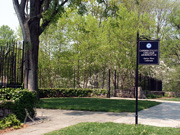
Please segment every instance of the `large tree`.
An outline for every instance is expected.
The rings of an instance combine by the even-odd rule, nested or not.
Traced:
[[[79,9],[84,8],[83,7],[80,0],[11,0],[13,1],[13,5],[19,21],[22,30],[23,38],[25,45],[25,69],[24,86],[26,89],[39,91],[38,90],[38,72],[37,74],[38,68],[38,61],[39,41],[39,37],[45,29],[49,24],[56,20],[57,17],[61,15],[61,13],[65,11],[65,7],[69,6],[80,5]]]

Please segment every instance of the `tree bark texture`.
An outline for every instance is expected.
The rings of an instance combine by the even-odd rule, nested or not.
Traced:
[[[38,68],[38,60],[39,42],[39,36],[40,18],[36,17],[32,19],[31,20],[31,16],[33,17],[38,15],[40,12],[40,1],[38,0],[30,0],[30,9],[31,9],[29,14],[24,11],[26,6],[28,6],[28,0],[21,0],[21,2],[20,4],[18,0],[13,0],[13,4],[22,30],[24,43],[25,43],[25,61],[24,88],[31,90],[31,91],[34,90],[38,91],[38,72],[37,74]]]

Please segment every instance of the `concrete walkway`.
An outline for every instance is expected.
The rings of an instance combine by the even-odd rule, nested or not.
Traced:
[[[163,127],[173,127],[180,128],[180,103],[176,103],[164,102],[162,104],[152,107],[148,109],[143,110],[138,113],[139,118],[138,121],[139,124],[149,125]],[[129,116],[131,117],[124,117],[116,120],[113,122],[120,123],[134,124],[134,116]]]
[[[81,122],[110,122],[121,123],[134,124],[135,122],[135,114],[133,113],[123,113],[101,112],[97,112],[81,111],[65,110],[41,109],[37,109],[37,117],[42,119],[32,124],[32,123],[26,128],[14,131],[4,134],[5,135],[42,135],[49,132],[73,125],[74,125]],[[179,127],[180,129],[180,102],[173,102],[159,101],[163,103],[161,104],[139,112],[139,124],[143,124],[156,126],[167,127]]]

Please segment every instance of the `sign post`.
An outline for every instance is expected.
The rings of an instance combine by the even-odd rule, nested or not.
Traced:
[[[135,87],[136,103],[136,108],[135,123],[137,126],[138,122],[138,65],[159,65],[159,40],[144,40],[140,41],[139,38],[139,30],[137,33],[137,52],[136,69],[136,74]]]
[[[137,50],[136,63],[136,76],[135,85],[135,89],[136,103],[136,108],[135,121],[136,126],[138,123],[138,61],[139,55],[138,57],[139,53],[139,30],[137,33]]]

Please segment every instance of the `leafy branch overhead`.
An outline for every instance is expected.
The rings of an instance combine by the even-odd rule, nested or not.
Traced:
[[[82,0],[13,0],[13,5],[19,21],[21,27],[23,38],[23,40],[25,44],[25,61],[24,82],[24,86],[26,89],[39,91],[38,90],[38,75],[37,77],[38,71],[37,73],[38,68],[38,64],[39,44],[39,37],[48,25],[58,18],[65,10],[65,8],[70,7],[81,5]]]
[[[39,35],[43,32],[46,27],[47,26],[52,22],[55,17],[55,16],[60,15],[63,11],[64,13],[64,8],[65,4],[70,3],[72,3],[67,0],[21,0],[19,3],[19,0],[13,0],[14,7],[15,9],[19,20],[21,20],[20,25],[26,24],[30,24],[33,23],[34,20],[37,19],[42,21],[41,25],[39,29]]]

